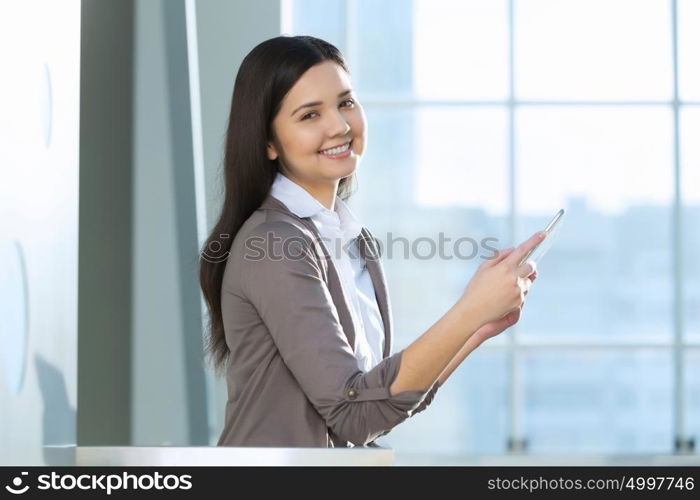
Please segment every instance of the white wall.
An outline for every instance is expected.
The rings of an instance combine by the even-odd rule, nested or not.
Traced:
[[[3,76],[0,80],[0,246],[0,433],[0,464],[45,465],[42,448],[46,444],[74,444],[76,434],[77,308],[80,52],[80,2],[76,0],[58,2],[34,0],[0,3],[0,59],[3,63]]]

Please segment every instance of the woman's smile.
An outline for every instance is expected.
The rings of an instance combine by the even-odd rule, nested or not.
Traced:
[[[350,156],[352,149],[352,139],[351,141],[339,147],[327,150],[324,150],[327,152],[319,152],[319,154],[325,157],[332,159],[341,159]]]

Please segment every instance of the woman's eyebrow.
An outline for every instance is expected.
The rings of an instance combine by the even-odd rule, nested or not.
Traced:
[[[314,101],[316,102],[311,102],[300,106],[294,110],[290,116],[294,116],[300,109],[310,107],[317,106],[323,104],[323,102],[319,101]],[[352,89],[347,89],[340,93],[337,97],[340,98],[352,92]]]

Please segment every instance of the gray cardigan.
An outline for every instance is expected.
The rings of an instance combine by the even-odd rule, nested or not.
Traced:
[[[298,217],[276,198],[268,195],[264,202],[245,222],[235,237],[227,259],[223,280],[221,302],[226,341],[231,353],[226,372],[228,392],[224,426],[218,446],[333,447],[376,446],[375,440],[409,417],[427,408],[439,387],[438,381],[426,391],[408,391],[391,396],[389,389],[398,372],[403,350],[391,355],[392,331],[390,303],[377,243],[367,228],[363,228],[358,240],[359,249],[365,260],[375,291],[385,330],[383,360],[366,373],[360,370],[353,350],[355,335],[338,276],[317,229],[311,219]]]

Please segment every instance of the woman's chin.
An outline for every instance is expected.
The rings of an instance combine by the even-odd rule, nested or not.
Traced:
[[[347,177],[351,175],[356,171],[357,167],[357,161],[348,161],[343,164],[339,164],[336,166],[332,166],[329,168],[324,170],[331,175],[336,178],[342,178]]]

